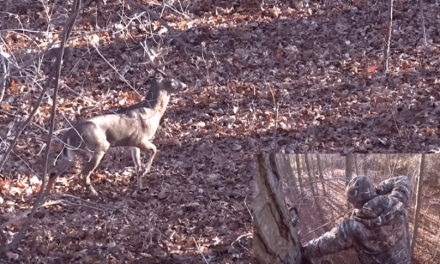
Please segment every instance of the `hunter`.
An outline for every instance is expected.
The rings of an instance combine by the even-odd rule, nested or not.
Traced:
[[[354,210],[351,217],[345,220],[336,227],[319,237],[308,242],[303,249],[303,253],[311,256],[313,258],[331,254],[347,249],[354,248],[357,254],[361,264],[407,264],[411,263],[410,237],[408,215],[408,209],[411,191],[411,183],[409,178],[405,176],[401,176],[389,179],[380,183],[378,187],[375,187],[371,179],[366,176],[359,176],[352,179],[348,184],[346,188],[346,195],[348,202],[354,206]]]

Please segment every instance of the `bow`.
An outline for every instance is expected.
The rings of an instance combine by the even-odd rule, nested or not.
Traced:
[[[300,247],[301,257],[301,264],[314,264],[314,262],[310,255],[310,253],[301,243]],[[295,211],[295,216],[292,220],[292,224],[294,228],[295,227],[299,219],[299,213],[297,208],[295,207],[291,207],[289,210],[289,212]]]

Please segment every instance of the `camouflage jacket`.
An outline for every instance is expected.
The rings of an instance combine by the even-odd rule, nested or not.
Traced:
[[[362,209],[355,209],[351,218],[345,220],[335,228],[319,237],[308,242],[305,246],[312,257],[319,257],[352,248],[356,250],[359,259],[362,264],[395,264],[400,263],[405,264],[409,264],[411,261],[409,225],[407,209],[410,197],[411,185],[409,178],[405,176],[400,176],[383,181],[376,189],[378,196],[365,203]]]

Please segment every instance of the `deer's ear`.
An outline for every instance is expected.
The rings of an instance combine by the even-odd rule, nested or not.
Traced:
[[[156,73],[155,76],[154,76],[157,82],[162,82],[164,78],[162,74],[160,73]]]

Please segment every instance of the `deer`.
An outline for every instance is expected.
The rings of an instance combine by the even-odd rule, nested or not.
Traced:
[[[166,74],[153,64],[155,69],[155,73],[151,80],[151,85],[146,95],[144,100],[139,103],[120,109],[113,113],[98,116],[87,119],[76,124],[66,131],[62,138],[64,145],[59,163],[55,167],[49,174],[49,179],[47,193],[48,194],[53,183],[57,177],[65,172],[72,166],[77,155],[86,153],[91,156],[89,160],[83,167],[80,173],[82,176],[83,183],[86,187],[93,195],[97,196],[98,194],[91,184],[90,180],[90,176],[100,163],[107,151],[113,147],[130,147],[132,159],[134,163],[136,172],[136,179],[139,189],[144,189],[141,178],[150,172],[152,164],[157,152],[157,148],[151,141],[157,131],[160,121],[166,110],[171,94],[181,92],[187,90],[187,85],[171,75]],[[145,169],[142,174],[142,165],[140,155],[141,151],[152,151]]]

